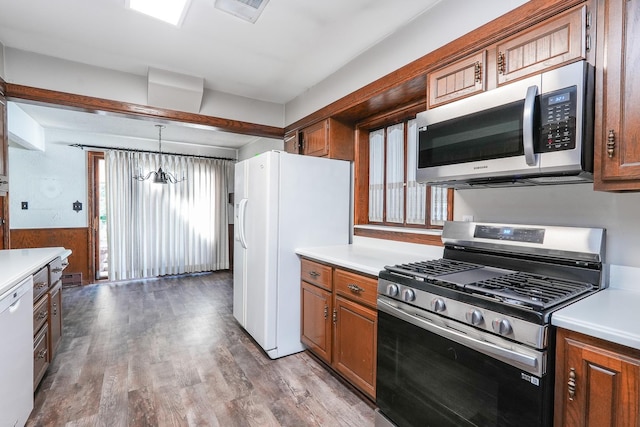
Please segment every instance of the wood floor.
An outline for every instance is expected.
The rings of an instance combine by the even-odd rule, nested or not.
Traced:
[[[305,352],[271,361],[238,325],[232,315],[232,277],[227,271],[186,277],[159,279],[135,282],[102,284],[63,289],[64,327],[60,349],[35,395],[35,407],[26,426],[364,426],[373,426],[373,406],[353,392]]]

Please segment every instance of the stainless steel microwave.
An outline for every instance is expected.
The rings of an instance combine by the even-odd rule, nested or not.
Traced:
[[[555,184],[593,181],[593,68],[585,61],[580,61],[423,112],[417,115],[418,143],[417,181],[455,188],[463,188]]]

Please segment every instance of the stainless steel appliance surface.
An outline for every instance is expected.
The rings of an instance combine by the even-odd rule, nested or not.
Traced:
[[[593,180],[593,68],[585,61],[579,61],[568,65],[426,111],[418,114],[418,150],[417,181],[457,188],[473,188],[589,182]]]
[[[468,222],[446,222],[442,237],[445,246],[443,258],[387,267],[379,273],[378,292],[378,308],[377,425],[420,426],[551,426],[553,407],[553,359],[555,336],[550,321],[552,312],[607,287],[604,257],[605,229]]]

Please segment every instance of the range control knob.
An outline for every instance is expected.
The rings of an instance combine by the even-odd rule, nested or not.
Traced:
[[[467,322],[471,323],[472,325],[477,326],[481,325],[484,321],[484,319],[481,311],[477,310],[478,309],[474,309],[466,312],[465,315]]]
[[[444,300],[440,298],[434,298],[431,302],[431,308],[436,312],[442,312],[446,310],[446,306]]]
[[[415,300],[416,296],[415,297],[415,292],[411,289],[404,289],[402,292],[402,299],[406,302],[410,302]]]
[[[512,333],[512,327],[509,321],[505,319],[503,319],[497,318],[493,320],[492,325],[494,331],[501,335],[508,335]]]
[[[388,284],[386,287],[386,294],[391,297],[395,297],[398,295],[399,291],[399,289],[397,285],[395,284]]]

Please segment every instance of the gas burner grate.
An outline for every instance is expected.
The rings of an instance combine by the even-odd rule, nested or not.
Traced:
[[[483,266],[475,264],[446,259],[438,259],[436,260],[417,262],[385,267],[387,271],[404,276],[420,280],[429,280],[435,277],[448,274],[461,272],[476,269],[483,268]]]
[[[594,289],[593,284],[529,273],[518,272],[511,274],[466,285],[465,290],[475,293],[496,298],[503,302],[510,304],[529,307],[536,310],[543,310],[575,298]]]

